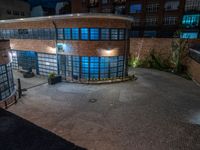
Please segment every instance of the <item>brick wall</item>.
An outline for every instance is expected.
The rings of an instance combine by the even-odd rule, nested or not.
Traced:
[[[171,45],[172,39],[170,38],[137,38],[131,38],[130,41],[130,57],[135,57],[139,56],[142,59],[144,59],[149,56],[152,49],[154,49],[155,53],[159,54],[160,57],[166,59],[170,56],[171,50]]]
[[[156,54],[158,54],[161,58],[166,59],[167,59],[170,57],[171,53],[171,45],[172,39],[168,38],[133,38],[131,39],[130,40],[130,57],[135,57],[140,56],[138,57],[142,60],[148,57],[150,54],[151,49],[154,49]],[[187,68],[188,66],[188,71],[191,75],[193,79],[194,80],[200,83],[200,64],[193,60],[189,58],[188,59],[186,62]],[[191,44],[196,43],[200,43],[200,42],[199,38],[198,40],[190,40],[189,43]]]
[[[198,63],[194,60],[193,59],[189,59],[188,63],[187,64],[188,70],[192,77],[192,79],[199,83],[200,83],[200,64]]]
[[[10,44],[11,48],[11,49],[18,50],[33,51],[46,53],[50,53],[55,54],[56,52],[55,44],[56,44],[54,40],[38,40],[22,39],[24,40],[20,39],[12,39],[10,40],[11,46]]]

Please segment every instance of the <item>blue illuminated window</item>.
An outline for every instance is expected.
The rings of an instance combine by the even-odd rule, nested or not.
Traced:
[[[64,39],[63,33],[63,29],[57,29],[57,39],[62,40]]]
[[[84,40],[88,40],[89,39],[88,32],[88,28],[81,28],[81,39]]]
[[[75,40],[79,40],[79,28],[72,28],[72,39]]]
[[[118,29],[111,29],[111,40],[118,40]]]
[[[181,36],[179,37],[186,39],[197,39],[198,37],[198,32],[185,32],[181,33]]]
[[[91,28],[90,31],[90,40],[99,40],[99,29],[97,28]]]
[[[91,80],[96,79],[98,79],[99,75],[99,57],[90,57],[90,78]]]
[[[66,40],[70,40],[71,38],[71,29],[69,28],[65,28],[64,31],[64,36]]]
[[[130,7],[130,13],[140,13],[142,10],[142,4],[131,4]]]
[[[183,17],[182,24],[188,27],[194,27],[199,25],[200,19],[200,14],[196,15],[184,15]]]
[[[82,64],[81,62],[82,67],[81,78],[85,79],[89,79],[89,58],[84,56],[83,58],[82,56]]]
[[[156,31],[144,31],[144,37],[156,37],[157,33]]]
[[[110,38],[110,30],[108,29],[101,29],[101,40],[109,40]]]

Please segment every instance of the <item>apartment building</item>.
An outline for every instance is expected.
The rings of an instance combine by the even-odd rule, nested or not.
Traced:
[[[0,2],[0,20],[10,19],[25,18],[30,16],[30,6],[27,2],[20,0],[3,0],[1,1]]]
[[[112,13],[120,15],[127,15],[131,16],[134,20],[132,27],[131,36],[134,37],[172,37],[176,31],[181,30],[183,31],[180,37],[187,38],[198,38],[199,36],[200,1],[198,0],[73,0],[72,3],[72,13],[84,13],[88,12],[93,13]]]

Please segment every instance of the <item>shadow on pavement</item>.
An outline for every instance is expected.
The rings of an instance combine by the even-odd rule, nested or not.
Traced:
[[[1,109],[0,110],[0,149],[3,150],[86,150],[86,149],[79,147],[72,143],[67,141],[64,139],[60,137],[55,134],[48,131],[47,130],[35,125],[34,124],[15,115],[5,110]]]

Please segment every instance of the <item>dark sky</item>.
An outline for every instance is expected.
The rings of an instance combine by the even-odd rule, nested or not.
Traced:
[[[41,5],[47,7],[54,8],[56,3],[59,2],[64,1],[68,1],[66,0],[26,0],[31,4],[32,8],[34,6]]]

